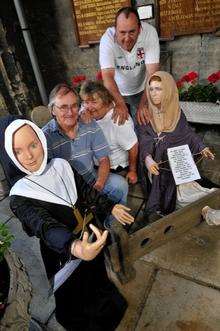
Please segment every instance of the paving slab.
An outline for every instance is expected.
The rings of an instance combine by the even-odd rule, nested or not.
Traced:
[[[134,330],[136,325],[138,321],[143,308],[145,302],[154,280],[155,269],[151,264],[147,264],[143,261],[135,261],[134,267],[136,270],[136,275],[135,279],[131,281],[124,285],[121,285],[118,281],[114,281],[119,290],[126,299],[128,303],[128,307],[124,316],[120,324],[116,330],[121,331],[130,330],[128,331]]]
[[[46,330],[49,331],[65,331],[65,329],[57,322],[54,313],[49,320],[46,326]]]
[[[0,221],[3,223],[7,222],[13,215],[13,214],[9,206],[9,197],[8,197],[1,200],[0,205]]]
[[[30,311],[31,315],[35,320],[41,322],[39,323],[45,324],[54,310],[55,306],[54,297],[48,297],[49,285],[43,263],[40,252],[39,243],[37,238],[27,236],[27,235],[22,228],[20,221],[17,218],[13,217],[7,223],[10,229],[15,238],[13,242],[11,247],[13,251],[17,254],[24,264],[33,288],[32,298],[30,306]]]
[[[156,249],[142,258],[144,260],[155,264],[159,267],[164,268],[194,280],[220,289],[220,227],[210,227],[204,222],[191,230],[181,237],[171,241],[164,245]]]
[[[201,285],[189,280],[180,277],[168,271],[160,270],[157,274],[151,290],[146,302],[135,331],[201,331],[220,331],[220,293],[218,290]],[[131,329],[125,329],[130,331]]]

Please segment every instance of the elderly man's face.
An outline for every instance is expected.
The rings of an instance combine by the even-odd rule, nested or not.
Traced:
[[[124,49],[128,51],[131,51],[137,40],[140,30],[136,16],[132,13],[131,12],[127,19],[123,12],[118,16],[116,24],[116,39],[118,44]]]
[[[56,118],[57,121],[59,125],[64,131],[69,129],[74,128],[77,123],[78,115],[78,110],[79,110],[78,106],[77,97],[71,92],[70,92],[65,95],[59,97],[59,94],[56,98],[55,103],[53,106],[53,114]]]

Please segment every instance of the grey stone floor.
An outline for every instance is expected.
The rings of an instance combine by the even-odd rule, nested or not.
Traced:
[[[220,227],[210,227],[204,222],[182,236],[158,248],[149,254],[136,261],[135,266],[137,273],[136,279],[123,286],[115,280],[120,290],[128,300],[129,306],[125,315],[117,331],[219,331],[220,327]],[[45,330],[50,331],[61,331],[65,330],[56,322],[54,315],[54,297],[48,297],[48,291],[49,287],[42,262],[39,250],[38,240],[27,236],[22,229],[20,223],[11,213],[8,204],[10,199],[6,198],[0,202],[0,221],[8,223],[15,237],[12,248],[23,261],[25,265],[33,287],[33,296],[30,309],[33,320],[29,331]],[[129,201],[136,210],[142,201],[131,197],[130,197]],[[138,187],[131,194],[140,195]]]

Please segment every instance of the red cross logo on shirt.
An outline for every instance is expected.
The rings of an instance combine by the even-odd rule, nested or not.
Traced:
[[[137,58],[140,59],[144,58],[145,53],[144,52],[144,48],[142,47],[140,48],[138,48],[137,51]]]

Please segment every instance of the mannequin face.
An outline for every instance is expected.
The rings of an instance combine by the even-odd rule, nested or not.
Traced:
[[[161,107],[161,103],[163,95],[162,83],[157,81],[152,81],[150,84],[149,91],[151,99],[154,105],[158,107],[159,108]]]
[[[43,161],[44,155],[44,153],[42,145],[38,137],[32,128],[28,125],[24,125],[14,133],[13,140],[13,150],[16,157],[20,164],[26,169],[31,172],[33,172],[37,171],[40,167]]]

